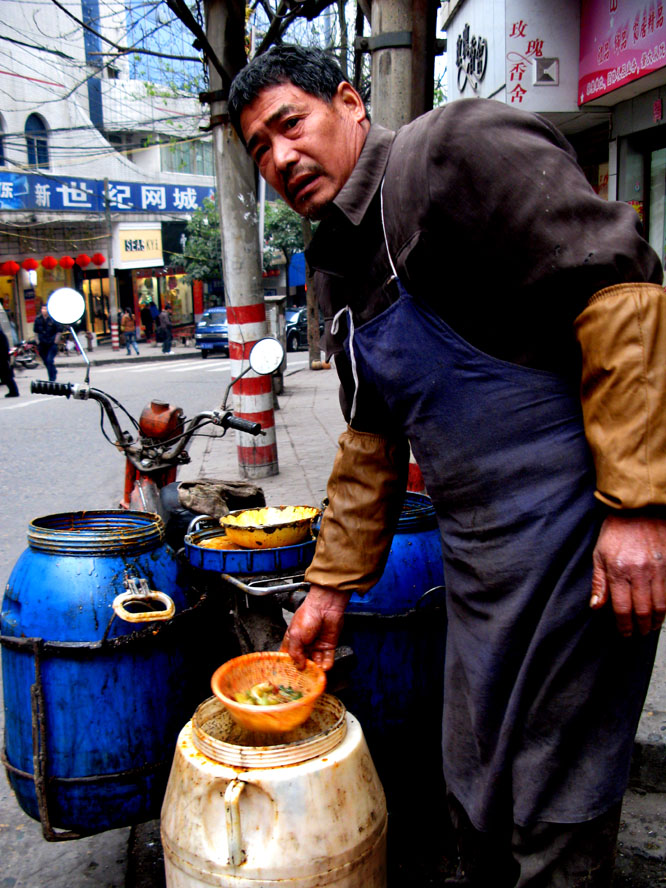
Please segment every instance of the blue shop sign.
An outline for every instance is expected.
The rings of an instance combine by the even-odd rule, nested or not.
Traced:
[[[56,176],[0,172],[0,210],[32,210],[102,212],[105,208],[104,181]],[[214,198],[215,189],[205,186],[162,184],[152,184],[109,181],[109,206],[112,212],[191,212],[201,207],[206,197]]]

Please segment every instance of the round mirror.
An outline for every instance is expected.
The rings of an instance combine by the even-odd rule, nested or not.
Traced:
[[[76,290],[69,288],[61,288],[52,292],[48,299],[47,308],[49,315],[58,323],[65,325],[69,325],[73,324],[81,318],[84,312],[85,306],[83,296]]]
[[[251,369],[258,374],[263,375],[267,375],[273,373],[280,365],[284,358],[284,350],[279,341],[273,338],[264,338],[255,343],[250,352],[249,361]]]

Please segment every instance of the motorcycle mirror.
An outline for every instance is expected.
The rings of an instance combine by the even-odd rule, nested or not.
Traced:
[[[225,409],[232,386],[251,370],[260,375],[269,375],[278,369],[284,359],[285,352],[280,342],[273,338],[267,337],[257,341],[250,351],[249,358],[249,366],[234,379],[230,380],[221,406]]]
[[[71,288],[61,288],[52,292],[47,301],[47,310],[50,316],[58,323],[69,326],[75,323],[82,317],[85,307],[84,299],[79,292]]]
[[[250,351],[249,358],[250,368],[256,373],[260,375],[268,375],[277,370],[284,358],[284,349],[279,341],[271,337],[267,337],[257,341]]]
[[[49,314],[57,323],[67,326],[86,364],[86,373],[85,382],[89,384],[90,370],[90,362],[78,338],[73,326],[83,315],[85,310],[85,304],[82,295],[77,291],[71,288],[61,288],[52,292],[47,301],[47,310]]]

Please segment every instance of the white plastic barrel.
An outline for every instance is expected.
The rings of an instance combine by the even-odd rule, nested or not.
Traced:
[[[358,722],[334,696],[323,695],[311,718],[322,722],[310,735],[273,746],[250,746],[242,739],[233,743],[234,726],[221,703],[214,697],[204,702],[180,733],[162,810],[161,825],[167,888],[194,888],[198,886],[230,888],[386,888],[386,835],[387,815],[384,793]]]

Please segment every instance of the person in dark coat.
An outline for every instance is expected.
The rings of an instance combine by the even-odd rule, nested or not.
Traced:
[[[141,306],[140,315],[141,322],[144,328],[146,342],[148,342],[152,340],[154,329],[154,323],[150,305],[145,303]]]
[[[8,386],[8,392],[5,396],[6,398],[19,396],[19,391],[15,380],[13,368],[10,363],[9,354],[10,349],[8,340],[4,332],[0,328],[0,384]]]
[[[38,350],[41,357],[47,370],[49,381],[55,381],[57,376],[57,370],[55,364],[55,357],[57,353],[60,332],[60,327],[51,317],[48,312],[46,304],[42,304],[40,314],[36,319],[33,327],[35,336],[38,338]]]
[[[170,306],[166,305],[159,315],[158,324],[156,332],[158,341],[162,343],[162,353],[167,354],[173,354],[171,347],[173,338],[170,311]]]
[[[321,221],[307,255],[326,322],[327,357],[334,353],[347,429],[340,440],[313,562],[305,574],[311,590],[289,625],[283,646],[300,666],[307,656],[330,669],[350,595],[368,591],[381,576],[403,501],[411,445],[437,513],[444,557],[448,616],[443,719],[444,773],[460,856],[460,871],[450,884],[507,888],[608,888],[632,749],[666,606],[666,304],[660,260],[644,239],[632,207],[600,199],[588,184],[569,144],[548,121],[498,102],[478,99],[448,103],[394,132],[369,123],[362,99],[327,53],[281,45],[256,58],[237,75],[229,92],[229,116],[266,181],[301,215]]]

